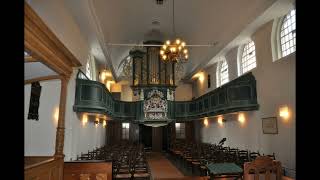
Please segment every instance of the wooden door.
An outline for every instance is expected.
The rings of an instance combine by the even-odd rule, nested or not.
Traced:
[[[162,150],[162,127],[152,127],[152,151],[157,152],[161,152]]]

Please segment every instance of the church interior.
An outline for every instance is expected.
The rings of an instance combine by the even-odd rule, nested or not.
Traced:
[[[104,180],[119,179],[126,180],[141,179],[145,180],[186,179],[202,180],[217,179],[239,179],[292,180],[296,179],[296,11],[294,0],[137,0],[25,0],[24,7],[24,178],[28,180]]]

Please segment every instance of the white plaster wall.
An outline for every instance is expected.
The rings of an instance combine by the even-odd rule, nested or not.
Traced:
[[[54,116],[55,110],[59,107],[60,95],[60,87],[61,85],[60,80],[51,80],[47,81],[40,82],[41,87],[42,86],[40,98],[39,112],[39,121],[33,120],[28,120],[28,115],[30,99],[31,91],[31,85],[29,84],[24,86],[25,92],[25,97],[24,101],[25,106],[24,111],[24,156],[51,156],[55,153],[55,148],[56,130],[57,122]]]
[[[224,115],[223,118],[227,120],[222,126],[217,123],[217,118],[210,118],[208,127],[204,127],[202,123],[202,134],[201,134],[203,142],[214,143],[218,143],[222,138],[226,137],[228,139],[225,143],[226,146],[235,147],[235,148],[252,150],[253,151],[258,151],[260,142],[259,141],[259,134],[260,128],[256,128],[259,126],[259,121],[256,120],[257,112],[245,112],[245,116],[247,120],[244,124],[240,124],[237,120],[237,114],[232,114]]]
[[[60,80],[52,80],[50,81],[39,82],[42,87],[39,110],[39,121],[29,120],[27,119],[29,107],[31,89],[31,85],[25,85],[25,134],[24,132],[25,143],[24,147],[25,151],[24,156],[50,156],[54,154],[57,122],[54,116],[56,108],[59,108],[60,96],[60,90],[61,84]],[[64,147],[65,161],[75,160],[78,154],[79,155],[88,151],[105,145],[106,129],[100,124],[96,127],[92,121],[90,121],[84,126],[82,125],[81,118],[73,111],[73,107],[75,94],[75,79],[77,70],[74,70],[73,76],[70,78],[68,86],[66,107],[65,122],[65,140]]]
[[[238,53],[238,47],[236,47],[232,49],[227,53],[226,52],[225,58],[227,62],[228,66],[228,70],[229,78],[230,81],[238,77],[238,65],[237,67],[238,63],[237,60],[233,59],[236,57],[237,57]]]
[[[213,90],[217,87],[217,80],[216,73],[217,63],[214,64],[207,68],[202,71],[203,77],[204,75],[204,80],[202,81],[201,82],[198,78],[193,80],[192,87],[192,96],[196,98]],[[211,81],[211,85],[209,89],[208,86],[208,74],[210,74]]]
[[[78,69],[74,69],[73,75],[71,77],[68,84],[67,101],[66,107],[65,128],[65,142],[64,147],[65,161],[75,160],[77,156],[82,153],[86,153],[94,149],[105,145],[106,132],[106,128],[103,128],[102,123],[97,127],[93,124],[94,119],[88,120],[87,124],[83,126],[82,121],[82,116],[74,112],[73,109],[75,94],[76,79],[75,80]]]
[[[255,42],[256,50],[257,67],[252,71],[257,81],[257,94],[258,102],[260,107],[258,111],[249,112],[245,112],[246,122],[242,126],[237,120],[237,115],[225,115],[226,122],[223,127],[219,126],[216,119],[209,120],[209,126],[205,127],[201,124],[201,137],[203,142],[218,143],[223,137],[227,137],[226,145],[232,147],[237,147],[241,149],[247,149],[253,151],[259,151],[260,153],[269,154],[275,153],[277,159],[281,161],[286,170],[287,176],[295,177],[296,164],[295,159],[296,154],[295,147],[296,124],[295,111],[295,83],[296,79],[295,64],[295,53],[273,62],[271,50],[271,39],[272,22],[269,22],[258,29],[252,36],[253,41]],[[262,129],[262,118],[267,117],[277,117],[278,123],[278,134],[263,134]],[[229,75],[230,79],[234,79],[236,74],[237,51],[237,47],[227,53],[226,57],[229,67]],[[290,117],[287,121],[279,116],[279,107],[286,104],[290,110]],[[201,92],[206,92],[202,90]]]
[[[133,92],[130,86],[131,85],[125,84],[127,85],[121,85],[121,101],[133,101]]]
[[[188,101],[192,99],[192,84],[180,83],[182,84],[179,84],[175,90],[175,101]]]
[[[82,65],[86,64],[88,58],[89,46],[86,40],[80,31],[79,27],[66,7],[63,0],[30,0],[26,2],[31,6],[31,7],[37,14],[45,23],[49,28],[58,38],[71,52],[81,63]]]

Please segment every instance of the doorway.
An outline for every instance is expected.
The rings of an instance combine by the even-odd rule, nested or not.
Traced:
[[[140,138],[139,136],[140,142],[140,143],[144,144],[145,148],[150,149],[152,149],[152,127],[143,125],[140,124],[139,126]]]

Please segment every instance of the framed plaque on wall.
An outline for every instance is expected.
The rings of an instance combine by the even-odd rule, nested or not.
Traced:
[[[262,118],[262,125],[263,133],[266,134],[278,134],[277,119],[277,117],[265,117],[267,118]]]

